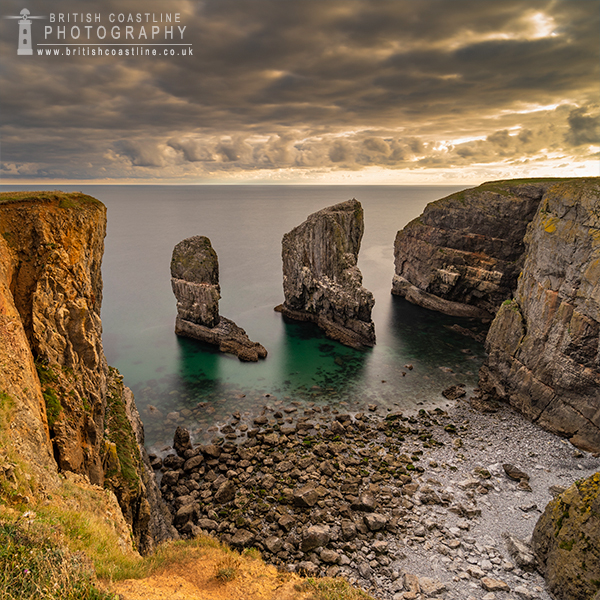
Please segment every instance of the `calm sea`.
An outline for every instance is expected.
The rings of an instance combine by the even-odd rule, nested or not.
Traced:
[[[267,405],[326,403],[346,412],[364,410],[368,404],[378,404],[381,413],[389,409],[408,412],[447,403],[440,393],[447,386],[459,382],[474,387],[483,355],[483,345],[448,328],[455,324],[470,328],[482,328],[477,322],[440,315],[414,306],[390,294],[393,271],[393,243],[396,232],[421,213],[426,204],[461,188],[433,186],[64,186],[65,191],[83,191],[101,200],[108,207],[108,229],[103,266],[104,294],[102,311],[104,348],[109,363],[118,368],[133,391],[145,424],[147,445],[156,449],[172,441],[173,422],[164,423],[169,413],[194,431],[197,440],[212,436],[215,424],[223,423],[235,410],[245,414],[247,419]],[[365,212],[365,231],[359,261],[365,286],[375,294],[374,319],[378,344],[372,349],[358,352],[327,339],[311,324],[286,323],[272,308],[282,302],[281,237],[314,211],[354,197],[361,201]],[[250,338],[263,344],[269,352],[267,360],[249,365],[200,343],[174,336],[176,302],[171,290],[169,266],[173,246],[190,235],[208,235],[219,257],[221,292],[220,313],[247,330]],[[29,189],[21,186],[2,186],[2,190]]]

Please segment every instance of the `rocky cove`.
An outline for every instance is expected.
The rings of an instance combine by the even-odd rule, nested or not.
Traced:
[[[176,527],[185,537],[207,531],[236,548],[258,547],[267,560],[285,569],[313,576],[344,576],[380,599],[425,598],[463,599],[522,598],[548,600],[542,577],[535,570],[537,562],[528,543],[536,521],[550,499],[560,493],[577,478],[591,476],[598,467],[598,456],[580,451],[520,416],[506,405],[465,399],[463,388],[445,390],[448,396],[461,395],[452,408],[403,416],[372,405],[353,415],[327,407],[267,404],[248,425],[236,414],[220,428],[214,444],[194,445],[186,429],[176,429],[173,452],[163,458],[151,457],[154,468],[160,471],[161,490],[171,509]]]
[[[585,389],[564,378],[556,383],[532,366],[519,385],[533,376],[552,390],[547,399],[561,398],[568,388],[568,405],[586,420],[584,428],[561,407],[561,427],[555,426],[556,407],[538,422],[570,438],[582,448],[576,449],[524,419],[498,400],[514,399],[506,384],[519,380],[503,367],[493,386],[483,384],[481,395],[467,393],[460,380],[439,399],[441,407],[403,415],[376,404],[351,407],[333,401],[331,406],[265,396],[266,405],[255,405],[250,415],[233,413],[229,420],[212,424],[208,432],[215,438],[199,444],[181,427],[175,435],[174,452],[151,457],[175,525],[184,537],[209,530],[236,547],[257,546],[278,566],[310,573],[344,574],[380,597],[545,598],[542,581],[523,557],[532,553],[520,543],[531,534],[536,517],[551,497],[576,479],[597,470],[595,439],[594,342],[597,338],[594,217],[598,201],[597,180],[585,180],[575,185],[545,182],[533,195],[538,207],[531,216],[547,235],[558,232],[582,251],[566,261],[584,275],[583,286],[570,274],[569,297],[565,297],[558,274],[548,278],[548,286],[569,337],[549,347],[570,373],[579,364],[588,383]],[[73,470],[114,491],[141,547],[148,551],[159,540],[176,536],[148,468],[141,424],[131,395],[116,372],[107,368],[99,338],[99,308],[102,291],[98,268],[101,256],[102,214],[92,199],[51,194],[5,199],[0,220],[3,230],[3,338],[11,342],[3,348],[2,391],[19,400],[13,446],[19,455],[51,472]],[[516,292],[516,308],[490,295],[485,314],[520,315],[526,331],[536,331],[524,306],[533,286]],[[524,364],[514,350],[514,338],[520,345],[524,334],[511,334],[515,320],[495,329],[511,341],[512,365]],[[563,567],[546,552],[557,552],[545,542],[538,549],[542,569],[549,564],[555,574]],[[491,191],[499,203],[522,183],[497,182]],[[540,271],[525,250],[522,259],[527,282],[535,281]],[[588,551],[572,538],[557,541],[558,553]],[[568,490],[557,501],[562,525],[575,493]],[[448,283],[462,282],[460,269],[449,263],[438,268],[453,274]],[[489,185],[480,192],[470,191],[460,198],[477,201],[490,195]],[[523,247],[537,243],[535,227],[526,225]],[[578,597],[585,598],[596,579],[592,568]],[[594,500],[594,479],[581,499],[584,507]],[[97,245],[90,255],[73,251],[86,246],[86,238]],[[576,597],[570,588],[561,591],[554,582],[552,590],[564,598]],[[59,221],[62,238],[43,223]],[[94,213],[95,230],[86,228],[87,211]],[[17,213],[33,226],[18,230]],[[73,225],[82,228],[82,241],[72,238]],[[489,289],[477,279],[478,299]],[[18,368],[19,361],[27,366],[26,381]],[[83,265],[82,275],[72,275],[77,264]],[[484,232],[467,238],[486,241]],[[517,536],[507,545],[503,533]],[[520,351],[531,356],[531,342]],[[505,288],[515,293],[515,278]],[[353,269],[348,251],[341,255]],[[457,247],[453,257],[467,255]],[[501,273],[501,265],[485,271]],[[460,211],[451,221],[461,223]],[[559,584],[570,577],[555,576]]]

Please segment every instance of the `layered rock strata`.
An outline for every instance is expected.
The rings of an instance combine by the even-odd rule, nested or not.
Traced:
[[[209,239],[204,236],[195,236],[182,241],[174,247],[171,263],[171,281],[173,292],[177,300],[177,314],[175,332],[178,335],[197,339],[216,346],[223,352],[236,355],[240,360],[255,362],[267,356],[267,351],[263,346],[250,340],[245,331],[230,320],[219,315],[219,306],[220,292],[218,259]]]
[[[123,399],[124,389],[115,370],[109,371],[102,347],[100,311],[102,296],[101,264],[106,226],[106,208],[97,200],[81,193],[65,194],[58,192],[0,193],[0,358],[0,392],[12,402],[11,444],[33,469],[41,474],[40,486],[52,480],[52,474],[61,471],[85,475],[90,482],[113,490],[132,529],[137,548],[148,552],[156,540],[171,536],[173,532],[165,521],[153,474],[144,464],[145,449],[136,441]],[[131,398],[130,414],[136,411]]]
[[[506,400],[544,427],[569,438],[573,444],[590,451],[600,451],[600,178],[589,178],[557,183],[547,190],[525,237],[526,259],[514,298],[501,306],[487,336],[486,345],[488,356],[480,372],[480,389],[489,397]]]
[[[284,303],[275,308],[291,319],[316,323],[329,337],[351,347],[357,348],[374,346],[375,340],[374,326],[371,316],[374,300],[372,293],[362,286],[362,275],[357,265],[358,255],[364,230],[364,215],[361,203],[354,199],[324,209],[309,216],[306,221],[283,236],[282,246]]]
[[[536,525],[532,538],[532,545],[544,574],[549,589],[555,597],[561,600],[587,600],[600,598],[600,472],[591,477],[578,481],[549,503]]]
[[[490,318],[505,299],[511,296],[524,261],[524,237],[527,226],[533,219],[544,192],[553,183],[548,180],[515,180],[485,183],[479,187],[462,191],[428,204],[422,215],[408,224],[396,237],[394,251],[396,272],[393,279],[392,292],[420,306],[455,316]]]

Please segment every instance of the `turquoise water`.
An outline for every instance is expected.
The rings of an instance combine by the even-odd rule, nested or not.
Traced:
[[[482,323],[440,315],[412,305],[390,294],[393,271],[393,243],[396,232],[421,213],[427,203],[456,191],[458,187],[361,186],[65,186],[64,191],[82,190],[101,200],[108,207],[108,228],[103,265],[104,293],[102,314],[104,348],[109,363],[122,371],[127,385],[132,388],[145,425],[147,446],[158,448],[171,442],[176,421],[189,427],[198,440],[212,436],[215,426],[237,410],[248,419],[265,405],[327,403],[349,411],[362,410],[371,402],[385,409],[408,411],[447,402],[440,393],[443,388],[458,382],[474,387],[483,355],[483,345],[448,328],[454,324],[482,330]],[[282,302],[281,237],[313,212],[354,196],[361,201],[365,211],[365,231],[359,261],[365,286],[374,293],[376,302],[373,314],[378,344],[372,349],[357,352],[325,338],[312,324],[287,322],[272,308]],[[192,235],[208,235],[219,257],[221,292],[220,313],[245,328],[252,340],[262,343],[270,354],[260,363],[243,363],[204,344],[173,335],[176,305],[170,286],[169,262],[174,245]]]

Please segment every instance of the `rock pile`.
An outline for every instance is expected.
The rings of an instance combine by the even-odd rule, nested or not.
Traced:
[[[174,442],[176,453],[155,459],[154,467],[162,471],[161,489],[173,512],[176,527],[185,537],[208,531],[234,547],[257,547],[268,561],[286,569],[314,575],[343,575],[383,599],[452,598],[457,600],[503,598],[508,589],[514,598],[547,599],[540,576],[532,572],[535,562],[525,539],[544,495],[542,472],[531,474],[518,445],[513,450],[487,446],[494,432],[515,434],[515,427],[500,416],[506,407],[491,415],[475,415],[466,406],[451,417],[442,410],[422,411],[414,417],[391,414],[382,419],[371,414],[344,415],[329,407],[313,405],[300,414],[296,405],[281,409],[265,409],[264,414],[254,416],[249,430],[238,413],[230,423],[221,426],[220,436],[212,443],[195,447],[185,429],[178,427]],[[534,440],[536,431],[544,438],[550,435],[525,422],[518,434]],[[468,418],[492,420],[489,437],[483,427],[471,427]],[[548,458],[564,461],[560,441],[548,451]],[[501,512],[514,511],[515,526],[501,526]],[[530,481],[532,492],[519,487],[521,480]],[[505,463],[513,478],[502,468]]]

